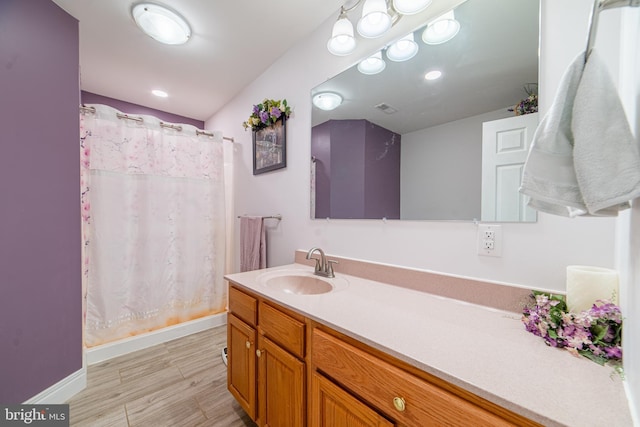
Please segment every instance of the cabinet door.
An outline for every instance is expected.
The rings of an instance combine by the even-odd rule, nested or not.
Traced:
[[[313,373],[311,398],[312,412],[311,427],[392,427],[396,426],[344,390],[327,379],[318,373]]]
[[[227,379],[228,389],[251,418],[252,420],[256,420],[256,366],[255,351],[256,333],[255,329],[251,327],[230,313],[228,319],[227,340],[228,356]]]
[[[267,427],[302,427],[306,425],[305,414],[305,364],[267,338],[260,336],[259,341],[258,359],[259,391],[259,416],[258,425]]]

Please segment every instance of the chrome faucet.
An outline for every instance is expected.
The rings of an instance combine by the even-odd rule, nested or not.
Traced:
[[[305,259],[314,259],[316,262],[315,267],[314,274],[319,276],[331,278],[335,277],[332,264],[337,264],[338,262],[334,260],[327,260],[325,254],[322,249],[315,247],[308,251]],[[316,258],[312,258],[313,252],[318,252],[320,255],[320,259]]]

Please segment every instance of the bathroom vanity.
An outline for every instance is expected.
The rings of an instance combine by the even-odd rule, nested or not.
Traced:
[[[340,259],[335,279],[314,277],[312,268],[298,253],[294,265],[229,275],[228,356],[228,389],[258,425],[325,426],[355,425],[370,426],[491,426],[632,425],[621,380],[612,375],[612,370],[563,351],[546,347],[541,340],[525,331],[516,312],[478,304],[473,291],[460,294],[461,300],[436,294],[457,289],[467,280],[430,273]],[[478,286],[493,297],[520,298],[529,291],[479,282]],[[408,283],[406,287],[380,282],[366,276],[386,277],[384,272],[395,280]],[[306,284],[305,288],[295,288],[295,282]],[[329,290],[321,287],[327,283],[333,287]],[[594,412],[593,407],[608,409]]]

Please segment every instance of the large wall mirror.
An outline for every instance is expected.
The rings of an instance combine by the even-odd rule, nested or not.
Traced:
[[[328,93],[338,94],[343,100],[335,109],[327,110],[312,106],[312,185],[311,218],[379,218],[413,220],[444,220],[518,222],[536,221],[536,215],[518,192],[522,168],[531,138],[538,122],[538,113],[517,115],[509,110],[528,97],[528,91],[537,93],[539,48],[539,0],[467,0],[452,11],[461,28],[454,38],[441,44],[426,44],[421,37],[428,24],[412,33],[419,53],[403,62],[389,60],[389,45],[382,47],[381,56],[387,66],[378,74],[363,74],[355,65],[311,90],[311,97]],[[441,72],[439,79],[425,79],[426,72]]]

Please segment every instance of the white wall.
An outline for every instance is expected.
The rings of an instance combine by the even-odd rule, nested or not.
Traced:
[[[513,112],[508,111],[509,105],[501,109],[431,127],[402,135],[401,144],[401,219],[447,219],[452,220],[481,218],[482,135],[484,122],[513,116]]]
[[[551,290],[564,290],[566,264],[581,264],[614,267],[615,220],[604,218],[581,218],[571,219],[541,214],[536,224],[503,224],[503,254],[501,258],[481,257],[476,254],[476,227],[473,223],[359,220],[309,220],[309,192],[311,103],[309,95],[311,88],[348,67],[357,59],[374,51],[373,41],[361,42],[357,52],[349,58],[330,56],[325,47],[334,19],[330,18],[315,32],[292,49],[218,113],[206,122],[207,128],[220,130],[236,138],[235,203],[236,214],[283,214],[281,223],[270,222],[268,259],[270,266],[292,263],[294,250],[319,246],[332,254],[454,274]],[[542,113],[548,108],[563,71],[584,45],[590,7],[582,0],[555,2],[546,0],[543,4],[540,92]],[[251,148],[251,133],[243,130],[241,124],[249,115],[253,105],[266,97],[277,99],[286,98],[294,108],[294,114],[287,124],[287,169],[256,176],[252,175]],[[417,27],[426,20],[423,14],[403,18],[386,40],[396,38]],[[432,14],[445,8],[447,2],[442,1],[431,4]]]
[[[622,215],[618,222],[618,248],[617,265],[621,275],[621,293],[622,309],[625,316],[625,327],[623,331],[624,355],[624,366],[627,378],[627,391],[632,407],[632,413],[636,425],[640,425],[640,328],[636,325],[640,325],[640,293],[640,223],[640,201],[636,200],[632,211]],[[640,80],[638,76],[640,72],[640,8],[632,9],[628,8],[622,11],[621,28],[621,38],[620,85],[619,89],[627,115],[637,140],[640,145]]]
[[[309,175],[311,110],[310,89],[375,50],[373,43],[363,43],[352,57],[336,58],[327,53],[325,47],[334,19],[330,18],[307,39],[303,40],[206,123],[208,129],[218,129],[236,138],[235,169],[235,214],[282,214],[284,219],[269,230],[269,266],[292,263],[294,250],[319,246],[332,254],[538,288],[563,291],[565,287],[565,267],[571,263],[618,268],[623,276],[621,295],[625,312],[625,365],[629,395],[640,398],[640,313],[632,307],[640,307],[640,213],[638,204],[618,220],[609,218],[564,218],[540,213],[537,224],[503,224],[503,256],[499,258],[480,257],[476,253],[476,226],[472,223],[357,220],[309,220]],[[540,106],[542,115],[548,110],[564,70],[585,46],[592,2],[581,0],[542,0],[541,36]],[[286,169],[258,176],[252,176],[251,133],[243,131],[241,124],[248,116],[253,105],[266,97],[277,99],[286,98],[294,108],[294,115],[287,123],[288,165]],[[625,102],[637,128],[640,123],[638,104],[640,89],[637,77],[640,64],[637,40],[624,51],[636,53],[635,68],[620,70],[620,34],[637,36],[640,28],[640,11],[624,12],[628,17],[621,23],[622,11],[605,11],[601,17],[597,46],[615,77],[622,75],[621,84],[634,89]],[[401,36],[427,20],[424,14],[404,18],[385,41]],[[457,0],[434,2],[430,8],[435,16]],[[636,426],[640,417],[635,406]],[[235,241],[240,240],[237,226]]]

